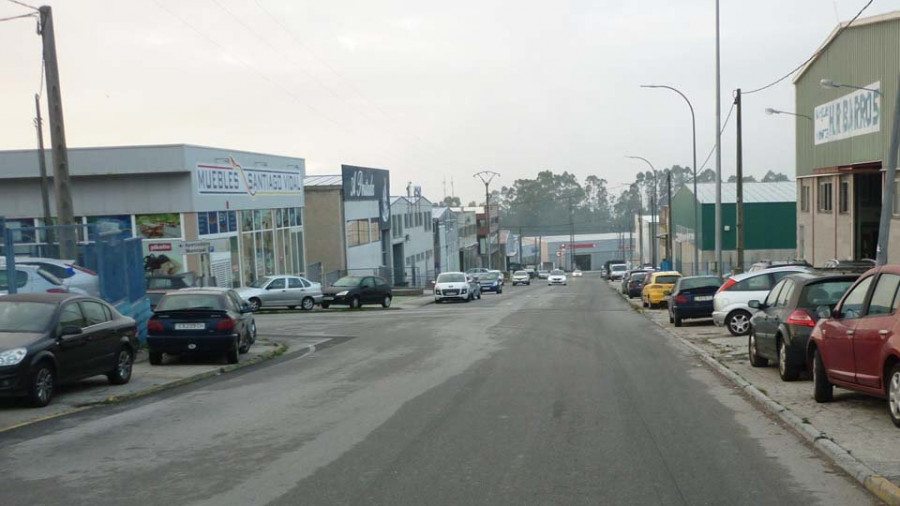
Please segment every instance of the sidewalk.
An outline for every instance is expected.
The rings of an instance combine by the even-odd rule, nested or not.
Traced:
[[[392,307],[404,309],[413,309],[425,306],[426,305],[434,303],[434,294],[430,293],[420,296],[395,296],[392,301]]]
[[[715,327],[710,320],[687,320],[680,329],[669,323],[667,309],[655,310],[642,309],[640,299],[630,299],[629,303],[652,321],[672,334],[709,355],[713,360],[738,377],[732,377],[741,387],[756,387],[749,394],[764,403],[765,407],[793,427],[814,444],[828,441],[835,451],[823,450],[838,464],[889,504],[900,504],[900,456],[898,440],[900,432],[890,421],[886,400],[879,399],[836,388],[833,402],[820,404],[813,399],[811,379],[807,376],[793,382],[782,382],[774,365],[758,368],[750,366],[748,355],[748,337],[732,337],[726,329]],[[879,494],[866,479],[867,467],[876,478],[881,477],[888,481],[877,485],[888,495]],[[744,380],[749,385],[742,385],[738,379]],[[610,284],[617,289],[618,284]]]
[[[232,371],[276,357],[286,352],[288,345],[259,338],[246,355],[241,355],[239,364],[228,365],[223,358],[197,357],[182,360],[178,357],[168,357],[162,366],[150,366],[145,351],[139,352],[134,367],[131,381],[127,385],[113,386],[102,376],[93,377],[74,384],[60,387],[49,405],[43,408],[31,408],[19,399],[0,399],[0,433],[9,430],[43,420],[67,415],[99,405],[118,402],[142,396]]]

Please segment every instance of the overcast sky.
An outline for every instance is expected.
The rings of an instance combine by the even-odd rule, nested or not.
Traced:
[[[715,4],[713,0],[574,0],[566,1],[426,0],[308,1],[262,0],[70,0],[53,2],[69,147],[167,143],[187,143],[304,157],[310,174],[338,173],[342,163],[390,169],[393,194],[403,193],[407,182],[422,185],[425,196],[438,201],[452,180],[463,201],[483,199],[483,188],[471,175],[481,169],[500,171],[500,185],[550,169],[606,178],[616,194],[644,166],[624,155],[646,156],[658,168],[691,164],[690,116],[685,103],[671,91],[639,89],[643,83],[669,84],[680,89],[693,101],[697,116],[699,163],[705,159],[715,141]],[[732,102],[733,88],[754,89],[783,75],[814,52],[840,20],[849,20],[866,0],[759,0],[722,2],[722,120]],[[0,149],[34,148],[33,99],[40,79],[40,45],[33,20],[0,22],[0,119]],[[769,90],[744,98],[745,172],[759,177],[770,169],[794,175],[794,122],[787,116],[765,116],[765,107],[793,110],[794,88],[789,79]],[[723,138],[723,179],[735,172],[734,129],[730,122]],[[864,17],[900,9],[900,0],[876,0]],[[0,18],[27,12],[25,8],[0,0]]]

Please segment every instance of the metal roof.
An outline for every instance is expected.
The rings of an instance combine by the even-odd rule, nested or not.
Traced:
[[[304,179],[304,187],[317,186],[342,186],[343,183],[341,175],[307,175]]]
[[[797,189],[795,180],[786,182],[760,183],[743,183],[743,203],[762,203],[797,202]],[[698,200],[703,204],[715,203],[715,183],[702,183],[697,185]],[[732,204],[736,202],[736,183],[722,183],[722,193],[721,202],[727,204]],[[692,185],[684,185],[685,191],[692,192]]]

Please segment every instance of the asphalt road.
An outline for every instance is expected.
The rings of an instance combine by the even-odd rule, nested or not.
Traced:
[[[753,405],[595,278],[576,279],[567,287],[508,287],[502,296],[486,294],[482,301],[402,310],[272,315],[259,315],[260,334],[337,338],[306,357],[292,353],[274,362],[153,397],[49,421],[0,435],[0,505],[100,505],[125,503],[146,505],[355,504],[410,505],[725,504],[874,504],[872,497]]]

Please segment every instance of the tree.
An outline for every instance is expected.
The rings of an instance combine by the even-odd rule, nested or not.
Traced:
[[[446,207],[461,207],[461,201],[459,197],[453,196],[446,196],[441,202],[436,205]]]
[[[782,182],[791,181],[787,175],[780,173],[775,173],[770,169],[765,175],[762,180],[762,182]]]
[[[476,207],[477,205],[476,201],[471,201],[468,203],[468,207]]]
[[[742,177],[744,183],[756,183],[757,181],[754,176],[750,175]],[[734,183],[738,180],[737,179],[736,175],[732,175],[728,178],[727,183]]]

